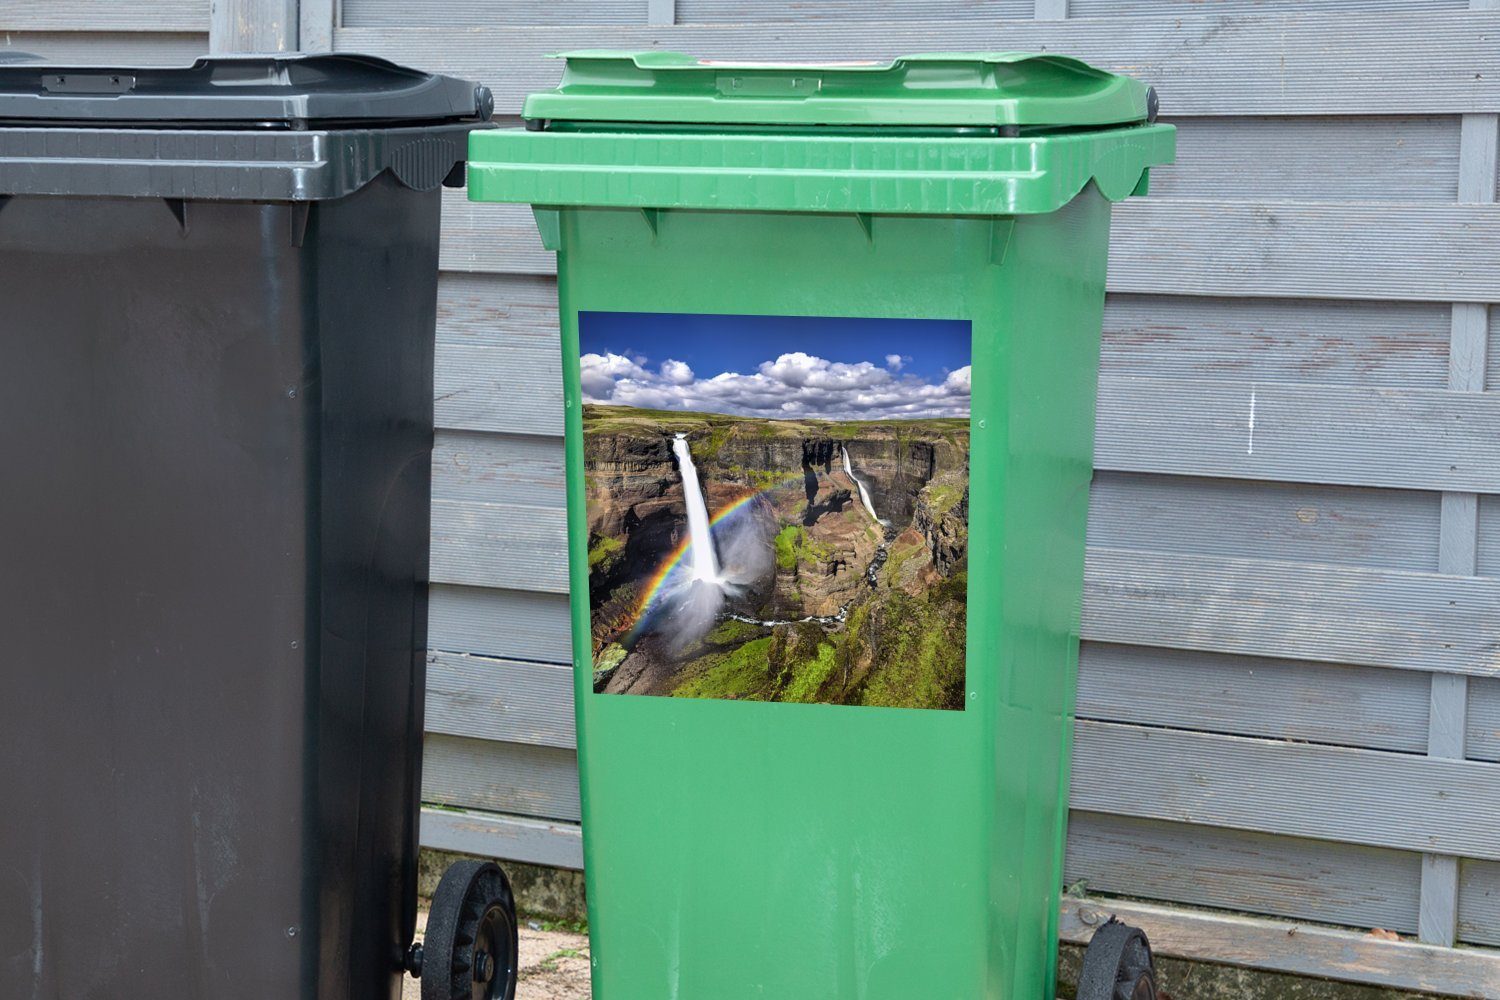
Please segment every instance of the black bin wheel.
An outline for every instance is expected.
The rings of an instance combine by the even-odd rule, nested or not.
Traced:
[[[421,1000],[514,1000],[517,984],[518,954],[518,927],[512,890],[502,869],[494,863],[466,859],[454,864],[444,873],[432,901],[421,959]]]
[[[1112,919],[1097,930],[1086,949],[1077,994],[1077,1000],[1156,1000],[1157,994],[1153,957],[1147,937],[1142,930]]]

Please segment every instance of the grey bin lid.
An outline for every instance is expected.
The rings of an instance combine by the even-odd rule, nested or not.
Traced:
[[[187,67],[137,67],[61,66],[42,63],[0,63],[0,196],[20,194],[139,196],[241,200],[320,200],[345,196],[388,169],[410,187],[426,190],[444,182],[461,184],[469,130],[488,122],[494,106],[489,89],[467,81],[418,71],[379,58],[348,54],[208,56]]]

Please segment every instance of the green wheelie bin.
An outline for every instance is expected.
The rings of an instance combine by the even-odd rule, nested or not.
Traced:
[[[470,153],[470,199],[532,204],[544,246],[557,252],[565,398],[568,537],[585,853],[597,1000],[785,998],[1049,998],[1053,997],[1095,398],[1111,202],[1146,192],[1149,167],[1171,162],[1176,141],[1146,85],[1055,54],[944,54],[820,65],[715,62],[669,53],[570,53],[560,87],[526,100],[525,128],[474,133]],[[1150,996],[1150,949],[1139,932],[1112,923],[1088,959],[1081,996]]]

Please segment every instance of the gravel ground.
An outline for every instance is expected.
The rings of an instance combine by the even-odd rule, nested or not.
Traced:
[[[523,923],[520,932],[520,967],[517,1000],[588,1000],[591,996],[590,977],[589,944],[587,936],[567,932],[538,930]],[[420,1000],[420,981],[408,978],[404,987],[403,1000]],[[425,928],[427,914],[424,909],[419,915],[418,926],[419,937]]]

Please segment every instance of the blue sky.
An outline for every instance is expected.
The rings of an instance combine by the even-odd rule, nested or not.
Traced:
[[[970,326],[966,321],[744,316],[586,312],[580,316],[583,391],[586,401],[669,409],[695,410],[767,417],[845,419],[909,418],[968,415]]]

